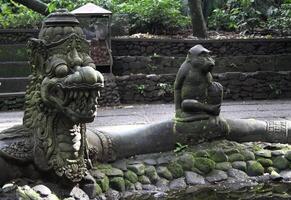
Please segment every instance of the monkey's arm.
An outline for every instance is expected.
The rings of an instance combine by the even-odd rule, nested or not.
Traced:
[[[178,72],[175,80],[174,87],[174,95],[175,109],[177,110],[181,109],[182,98],[181,95],[181,91],[185,77],[187,72],[187,68],[185,67],[181,67]]]
[[[182,110],[188,112],[206,112],[207,114],[214,115],[219,115],[220,109],[220,104],[214,105],[205,104],[193,99],[184,99],[181,105],[182,106]]]

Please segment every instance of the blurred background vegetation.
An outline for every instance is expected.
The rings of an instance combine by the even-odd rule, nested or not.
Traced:
[[[275,32],[281,34],[290,34],[291,30],[291,0],[203,0],[202,3],[203,14],[206,22],[208,30],[223,31],[230,31],[248,33],[252,33],[255,31],[266,31]],[[183,30],[188,30],[191,26],[191,21],[189,15],[187,0],[44,0],[48,5],[49,13],[59,8],[67,8],[69,11],[75,9],[89,2],[91,2],[113,12],[113,16],[119,16],[126,15],[128,20],[130,34],[137,33],[166,34],[176,34]],[[21,5],[16,3],[12,0],[0,0],[0,28],[39,28],[44,17],[41,15]],[[118,20],[118,17],[113,17],[113,24],[114,20]]]

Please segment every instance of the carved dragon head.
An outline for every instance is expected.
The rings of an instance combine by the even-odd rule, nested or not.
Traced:
[[[44,22],[39,34],[39,39],[31,39],[29,45],[31,52],[31,61],[32,73],[26,93],[26,107],[23,121],[25,126],[33,130],[34,136],[34,159],[37,166],[42,170],[54,169],[57,175],[66,177],[74,182],[80,181],[86,170],[86,160],[84,159],[86,152],[85,123],[92,122],[96,115],[99,90],[103,85],[103,76],[97,71],[94,63],[89,54],[89,44],[86,40],[75,16],[69,13],[65,10],[60,10],[48,16]]]

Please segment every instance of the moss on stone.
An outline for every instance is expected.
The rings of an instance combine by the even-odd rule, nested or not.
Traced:
[[[125,189],[128,190],[133,190],[135,187],[133,183],[128,180],[125,179]]]
[[[223,152],[225,151],[219,150],[217,151],[215,151],[211,153],[211,156],[210,156],[213,161],[218,162],[227,162],[228,160],[228,156]]]
[[[134,184],[135,183],[138,181],[138,177],[133,171],[129,170],[124,173],[124,177],[132,183]]]
[[[196,168],[204,174],[206,174],[213,170],[215,166],[215,162],[213,160],[206,158],[195,158],[194,163],[194,167]]]
[[[107,176],[106,176],[102,179],[97,179],[96,181],[97,183],[101,188],[104,193],[108,191],[109,189],[109,180]]]
[[[272,173],[270,172],[274,171],[278,172],[281,171],[276,168],[272,167],[268,167],[266,171],[269,173]]]
[[[145,170],[145,175],[152,181],[150,182],[156,183],[154,182],[158,181],[159,177],[156,170],[154,166],[147,166]]]
[[[291,151],[287,151],[285,155],[285,158],[289,160],[290,162],[291,160]]]
[[[194,163],[194,159],[193,155],[189,154],[190,153],[186,153],[184,154],[178,158],[178,162],[182,167],[185,170],[191,170],[192,166],[193,168]]]
[[[183,176],[184,174],[184,172],[182,166],[176,162],[173,162],[168,165],[168,169],[171,173],[174,178],[178,178]]]
[[[96,184],[95,188],[96,190],[96,194],[98,195],[102,193],[102,190],[100,186],[98,185],[100,184]]]
[[[143,175],[138,177],[138,181],[143,184],[150,184],[151,183],[150,179],[146,176]]]
[[[274,168],[275,167],[279,169],[279,170],[283,170],[288,168],[289,167],[289,163],[287,159],[285,157],[280,156],[276,157],[273,161]]]
[[[200,157],[209,158],[210,157],[209,153],[205,150],[200,150],[195,153],[195,157]]]
[[[273,161],[270,159],[262,158],[258,158],[257,161],[264,167],[269,167],[273,165]]]
[[[130,170],[131,170],[138,175],[143,175],[145,172],[145,167],[144,165],[140,163],[141,164],[135,164],[129,165],[126,167]]]
[[[113,167],[109,164],[98,164],[97,167],[99,169],[110,169]]]
[[[111,188],[121,192],[125,190],[125,182],[123,178],[121,177],[115,177],[111,179],[110,182],[110,186]]]
[[[239,152],[244,156],[245,161],[254,160],[255,160],[255,154],[252,152],[248,150],[243,150]]]
[[[263,175],[264,173],[264,168],[259,162],[255,161],[248,161],[247,168],[247,174],[250,176],[256,176]]]
[[[236,161],[232,163],[232,167],[235,169],[236,169],[246,172],[247,166],[245,161]]]
[[[245,159],[243,155],[239,153],[235,153],[230,155],[229,156],[229,160],[230,162],[239,161],[244,161]]]
[[[219,162],[221,163],[216,163],[215,168],[215,169],[220,170],[226,171],[230,169],[231,167],[232,169],[232,167],[231,163],[227,162]]]
[[[168,180],[172,180],[173,179],[173,175],[172,174],[168,169],[167,167],[161,166],[157,168],[157,172],[159,176],[164,178]]]

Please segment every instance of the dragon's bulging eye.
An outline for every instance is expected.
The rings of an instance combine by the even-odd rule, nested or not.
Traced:
[[[55,69],[55,73],[56,77],[61,78],[67,75],[68,73],[68,69],[67,65],[63,64],[58,65]]]

